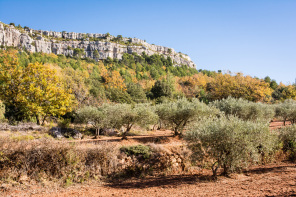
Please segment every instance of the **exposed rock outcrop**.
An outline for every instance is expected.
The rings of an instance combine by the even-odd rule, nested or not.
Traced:
[[[49,131],[50,135],[51,135],[55,138],[56,138],[60,139],[65,137],[68,138],[72,137],[74,139],[80,139],[82,138],[82,134],[78,131],[74,129],[68,128],[52,127]]]
[[[181,53],[177,53],[174,49],[157,45],[149,44],[143,40],[136,38],[122,38],[122,41],[126,44],[120,44],[111,40],[115,37],[104,34],[81,33],[69,32],[55,32],[51,31],[35,30],[28,28],[18,29],[13,26],[4,24],[0,22],[0,46],[10,46],[24,48],[31,52],[39,52],[61,54],[68,56],[73,56],[75,47],[76,48],[84,49],[85,52],[84,57],[92,58],[95,59],[94,54],[96,50],[99,52],[99,59],[105,59],[109,57],[114,58],[121,59],[124,53],[133,53],[142,54],[144,51],[147,55],[160,54],[171,58],[175,66],[186,65],[193,68],[195,67],[189,56]]]

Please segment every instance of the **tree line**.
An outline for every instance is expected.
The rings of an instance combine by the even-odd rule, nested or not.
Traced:
[[[228,98],[229,96],[255,102],[272,103],[280,102],[289,99],[296,99],[295,86],[278,84],[268,78],[263,79],[253,78],[239,73],[234,75],[230,73],[223,74],[219,72],[198,70],[184,66],[174,67],[171,59],[157,54],[151,56],[134,54],[124,54],[122,60],[108,58],[107,60],[98,62],[92,59],[76,57],[72,58],[61,55],[34,53],[8,48],[0,51],[0,71],[1,99],[5,108],[5,117],[10,120],[20,121],[25,120],[35,121],[41,124],[48,118],[65,116],[73,118],[74,112],[85,106],[92,106],[97,107],[107,102],[133,104],[146,103],[159,104],[168,101],[176,101],[180,98],[185,97],[189,100],[195,98],[207,104],[214,101]]]

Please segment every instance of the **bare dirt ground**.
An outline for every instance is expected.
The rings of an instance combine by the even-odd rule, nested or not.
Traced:
[[[0,186],[0,196],[43,196],[50,197],[55,196],[60,197],[77,196],[81,197],[86,196],[131,196],[135,197],[140,196],[228,196],[296,196],[296,163],[280,162],[261,166],[256,166],[239,174],[233,174],[229,177],[219,176],[217,181],[211,179],[211,170],[194,170],[189,173],[169,175],[161,177],[154,177],[148,176],[144,178],[135,178],[127,180],[117,180],[112,182],[104,181],[103,182],[95,181],[82,184],[75,184],[66,188],[35,184],[17,185],[13,187]],[[152,134],[137,136],[129,136],[129,139],[121,141],[119,137],[103,137],[97,140],[81,140],[80,143],[99,143],[103,142],[116,143],[122,145],[132,145],[151,142],[164,144],[168,146],[179,145],[185,143],[177,137],[172,137],[172,131],[165,131],[157,131]],[[283,126],[282,122],[273,122],[270,126],[271,130]]]
[[[148,177],[141,179],[134,179],[120,182],[104,183],[95,182],[86,184],[74,185],[68,188],[48,189],[36,186],[32,186],[28,188],[9,190],[3,191],[2,196],[43,196],[50,197],[54,196],[59,197],[77,196],[81,197],[86,196],[168,196],[296,196],[296,165],[289,163],[278,163],[264,166],[256,167],[250,169],[240,174],[234,174],[229,177],[218,177],[217,181],[211,180],[210,171],[205,170],[197,174],[173,175],[162,177]]]

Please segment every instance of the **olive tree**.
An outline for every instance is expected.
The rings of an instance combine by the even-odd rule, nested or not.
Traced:
[[[222,115],[220,118],[204,119],[191,128],[186,134],[185,139],[187,140],[189,148],[193,151],[193,158],[198,161],[211,162],[213,176],[217,177],[217,171],[220,167],[224,170],[223,174],[226,175],[230,172],[235,171],[247,166],[253,161],[259,161],[262,154],[272,153],[277,137],[269,131],[269,126],[267,123],[250,121],[245,121],[237,117]]]
[[[159,103],[156,107],[156,113],[158,114],[159,118],[165,125],[173,128],[174,134],[175,135],[182,135],[182,133],[184,129],[188,124],[201,118],[213,115],[217,115],[220,111],[213,107],[209,107],[205,104],[201,102],[197,99],[193,99],[192,102],[188,101],[185,97],[176,101],[167,102],[160,104]]]
[[[283,146],[283,150],[288,156],[290,160],[295,161],[296,159],[296,125],[291,125],[293,126],[289,126],[282,128],[279,129],[280,136],[279,137],[281,142]]]
[[[86,106],[76,111],[77,115],[75,120],[77,123],[81,123],[90,124],[94,127],[96,131],[95,136],[98,137],[99,135],[99,129],[107,124],[108,124],[106,115],[105,111],[104,111],[100,108],[95,107],[91,106]]]
[[[225,115],[233,115],[238,117],[244,120],[258,121],[258,120],[266,122],[270,122],[273,118],[275,114],[273,106],[268,104],[259,103],[255,103],[241,98],[237,99],[236,98],[228,97],[227,99],[217,100],[209,104],[216,107],[221,111],[225,113]]]
[[[122,127],[126,127],[125,131],[123,131],[122,135],[122,139],[126,139],[127,134],[128,134],[134,125],[138,125],[144,127],[155,123],[158,119],[158,117],[154,111],[153,107],[148,104],[138,104],[134,105],[126,104],[117,104],[113,105],[109,105],[106,110],[108,115],[108,118],[110,118],[109,123],[114,127],[119,129]]]
[[[280,118],[284,121],[284,125],[286,125],[286,121],[290,120],[292,124],[294,124],[296,120],[296,101],[291,99],[288,99],[283,102],[279,104],[277,104],[275,108],[276,116],[276,117]]]

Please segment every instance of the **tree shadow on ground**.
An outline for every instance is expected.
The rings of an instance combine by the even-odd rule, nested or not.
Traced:
[[[262,174],[274,171],[281,171],[281,172],[287,168],[289,167],[290,168],[296,168],[296,165],[292,166],[294,165],[284,165],[284,166],[268,167],[260,167],[253,169],[243,171],[244,174]]]
[[[109,182],[106,186],[114,188],[128,189],[139,188],[164,187],[162,188],[173,188],[181,185],[182,184],[195,184],[201,182],[207,182],[216,180],[211,176],[207,175],[200,176],[202,175],[169,175],[171,176],[157,177],[153,177],[138,179],[132,178],[134,179],[120,181],[120,182],[114,180]]]
[[[109,180],[109,183],[106,184],[106,186],[114,188],[126,189],[145,188],[157,187],[168,188],[174,188],[179,186],[183,184],[195,184],[200,183],[213,182],[217,180],[213,176],[209,175],[197,174],[195,175],[173,175],[154,177],[137,178],[115,179]],[[291,168],[296,168],[296,165],[291,163],[289,165],[287,162],[287,165],[278,166],[264,167],[259,167],[252,169],[243,171],[242,173],[247,175],[258,174],[262,174],[274,171],[282,172],[286,170],[284,169]],[[220,177],[225,177],[221,175],[217,177],[219,178]]]
[[[170,138],[173,138],[173,136],[137,136],[129,136],[128,135],[127,140],[132,140],[136,141],[140,143],[155,143],[157,144],[166,143],[170,141]],[[83,140],[79,140],[75,141],[75,143],[84,144],[91,143],[95,144],[99,144],[103,142],[120,142],[122,141],[121,137],[115,137],[112,139],[99,139]]]

